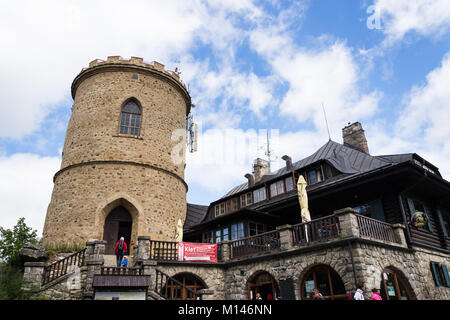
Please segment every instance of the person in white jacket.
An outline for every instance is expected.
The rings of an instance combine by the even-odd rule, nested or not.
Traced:
[[[354,300],[364,300],[364,295],[363,295],[365,288],[364,283],[363,285],[362,283],[357,286],[357,289],[354,295]]]

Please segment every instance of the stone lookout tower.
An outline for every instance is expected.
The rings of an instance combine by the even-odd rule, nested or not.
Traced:
[[[116,55],[104,60],[95,60],[79,73],[72,83],[72,95],[74,103],[66,134],[60,170],[54,176],[54,187],[44,226],[43,241],[48,244],[84,244],[89,238],[108,240],[107,251],[111,254],[115,243],[122,235],[131,249],[139,236],[149,236],[156,240],[174,240],[178,219],[185,220],[187,185],[184,180],[184,161],[173,161],[174,154],[184,156],[183,151],[178,154],[173,150],[182,150],[185,146],[179,133],[186,132],[186,117],[190,112],[191,100],[188,92],[176,73],[165,70],[162,64],[155,62],[151,64],[144,63],[142,58],[133,57],[127,61]]]

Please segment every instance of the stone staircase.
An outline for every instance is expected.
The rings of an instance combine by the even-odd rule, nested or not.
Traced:
[[[103,256],[104,260],[104,267],[116,267],[116,255],[105,255]],[[133,265],[133,256],[128,256],[127,254],[128,262],[128,267],[132,267]]]

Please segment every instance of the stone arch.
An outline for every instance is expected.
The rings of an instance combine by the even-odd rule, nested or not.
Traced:
[[[124,194],[117,194],[106,199],[99,206],[97,210],[96,217],[96,222],[97,230],[99,230],[99,239],[103,239],[104,235],[103,233],[105,221],[112,210],[118,207],[122,207],[126,209],[130,215],[132,220],[131,240],[129,244],[129,253],[131,254],[133,251],[133,247],[136,243],[139,232],[139,215],[143,211],[142,207],[136,200],[129,196]]]
[[[167,290],[166,294],[172,298],[170,299],[179,300],[192,300],[196,298],[196,296],[190,294],[190,291],[186,290],[186,288],[190,289],[195,293],[203,289],[208,289],[208,285],[206,283],[201,277],[194,273],[184,268],[176,270],[177,272],[172,274],[170,277],[183,284],[182,286],[175,282],[167,281],[164,286],[164,290]]]
[[[303,300],[308,298],[308,292],[313,289],[318,289],[328,299],[334,300],[337,299],[346,299],[348,290],[344,280],[345,274],[336,270],[331,264],[321,263],[314,263],[303,269],[298,278],[299,289],[297,293],[299,298]],[[325,285],[322,289],[321,285]]]
[[[406,296],[408,300],[417,300],[417,297],[407,277],[403,271],[399,268],[390,264],[389,266],[384,267],[380,275],[380,281],[375,288],[381,289],[381,291],[385,296],[387,287],[384,287],[385,283],[383,274],[392,272],[395,276],[394,282],[396,282],[394,285],[394,291],[398,297],[399,293],[403,296]],[[405,291],[403,295],[401,292],[397,292],[403,288]],[[370,290],[369,288],[366,289]]]
[[[254,300],[258,292],[263,300],[267,300],[269,295],[273,296],[271,299],[275,299],[280,296],[280,291],[278,282],[274,275],[268,271],[259,269],[259,270],[254,272],[248,277],[246,285],[247,289],[247,296],[248,300]]]

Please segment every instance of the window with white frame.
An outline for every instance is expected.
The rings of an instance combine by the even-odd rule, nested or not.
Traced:
[[[240,196],[241,203],[241,207],[245,207],[251,205],[253,202],[252,196],[252,192],[249,192]]]
[[[254,191],[253,190],[253,195],[254,203],[261,202],[261,201],[266,200],[266,189],[267,188],[263,187],[258,189]]]

